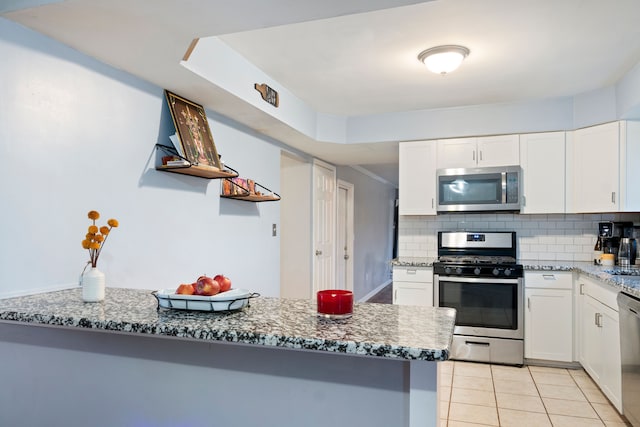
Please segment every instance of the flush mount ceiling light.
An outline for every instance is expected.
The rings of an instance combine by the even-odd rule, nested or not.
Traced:
[[[461,64],[465,57],[469,55],[470,52],[468,48],[456,45],[445,45],[431,48],[423,51],[418,55],[418,59],[431,71],[437,74],[447,74],[457,69]]]

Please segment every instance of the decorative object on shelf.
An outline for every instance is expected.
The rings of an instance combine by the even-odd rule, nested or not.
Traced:
[[[245,178],[236,177],[234,178],[227,178],[221,181],[221,197],[226,198],[232,198],[240,200],[254,202],[277,201],[282,198],[276,193],[261,185],[253,180]]]
[[[92,225],[88,226],[88,231],[82,243],[82,247],[88,250],[90,259],[87,262],[81,274],[81,284],[83,288],[83,300],[87,302],[95,302],[104,300],[105,286],[105,277],[104,273],[97,269],[97,263],[102,250],[107,239],[112,229],[119,226],[119,222],[115,219],[109,219],[106,226],[98,227],[95,222],[100,218],[99,212],[93,210],[88,212],[88,218],[92,221]],[[89,271],[85,273],[88,266],[92,267]]]
[[[156,150],[162,150],[166,155],[161,157],[161,164],[156,166],[156,170],[171,172],[211,179],[228,178],[237,177],[239,173],[231,167],[220,162],[222,169],[217,167],[197,164],[193,164],[184,157],[180,155],[176,149],[172,146],[160,144],[156,144]]]
[[[221,170],[222,168],[205,112],[204,108],[200,105],[179,96],[169,91],[165,90],[165,94],[177,134],[184,156],[192,165],[213,167]]]
[[[261,95],[262,99],[273,106],[277,108],[279,107],[279,96],[278,92],[273,89],[266,84],[265,83],[261,84],[255,83],[254,87]]]

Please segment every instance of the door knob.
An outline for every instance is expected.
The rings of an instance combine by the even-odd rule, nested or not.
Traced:
[[[315,253],[316,256],[322,255],[322,251],[320,250],[316,250]]]
[[[345,260],[348,260],[349,259],[349,255],[347,254],[345,254],[344,257]]]

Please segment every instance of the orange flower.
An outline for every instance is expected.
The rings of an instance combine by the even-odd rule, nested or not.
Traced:
[[[102,249],[112,228],[118,227],[119,223],[116,219],[109,219],[107,222],[108,226],[103,226],[99,228],[96,224],[96,220],[100,218],[100,214],[96,211],[93,210],[88,212],[88,217],[93,223],[88,228],[88,232],[82,242],[82,247],[89,250],[90,261],[86,264],[91,264],[91,266],[95,268]]]

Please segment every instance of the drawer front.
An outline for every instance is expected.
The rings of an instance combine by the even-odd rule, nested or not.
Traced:
[[[433,283],[433,269],[429,268],[419,267],[420,268],[412,267],[393,267],[393,282],[418,282]]]
[[[619,311],[617,300],[617,296],[619,291],[605,284],[601,284],[597,281],[581,275],[580,282],[583,286],[582,292],[614,310],[615,312]]]
[[[573,274],[570,272],[548,271],[540,272],[525,272],[524,283],[526,288],[562,289],[573,289]]]

